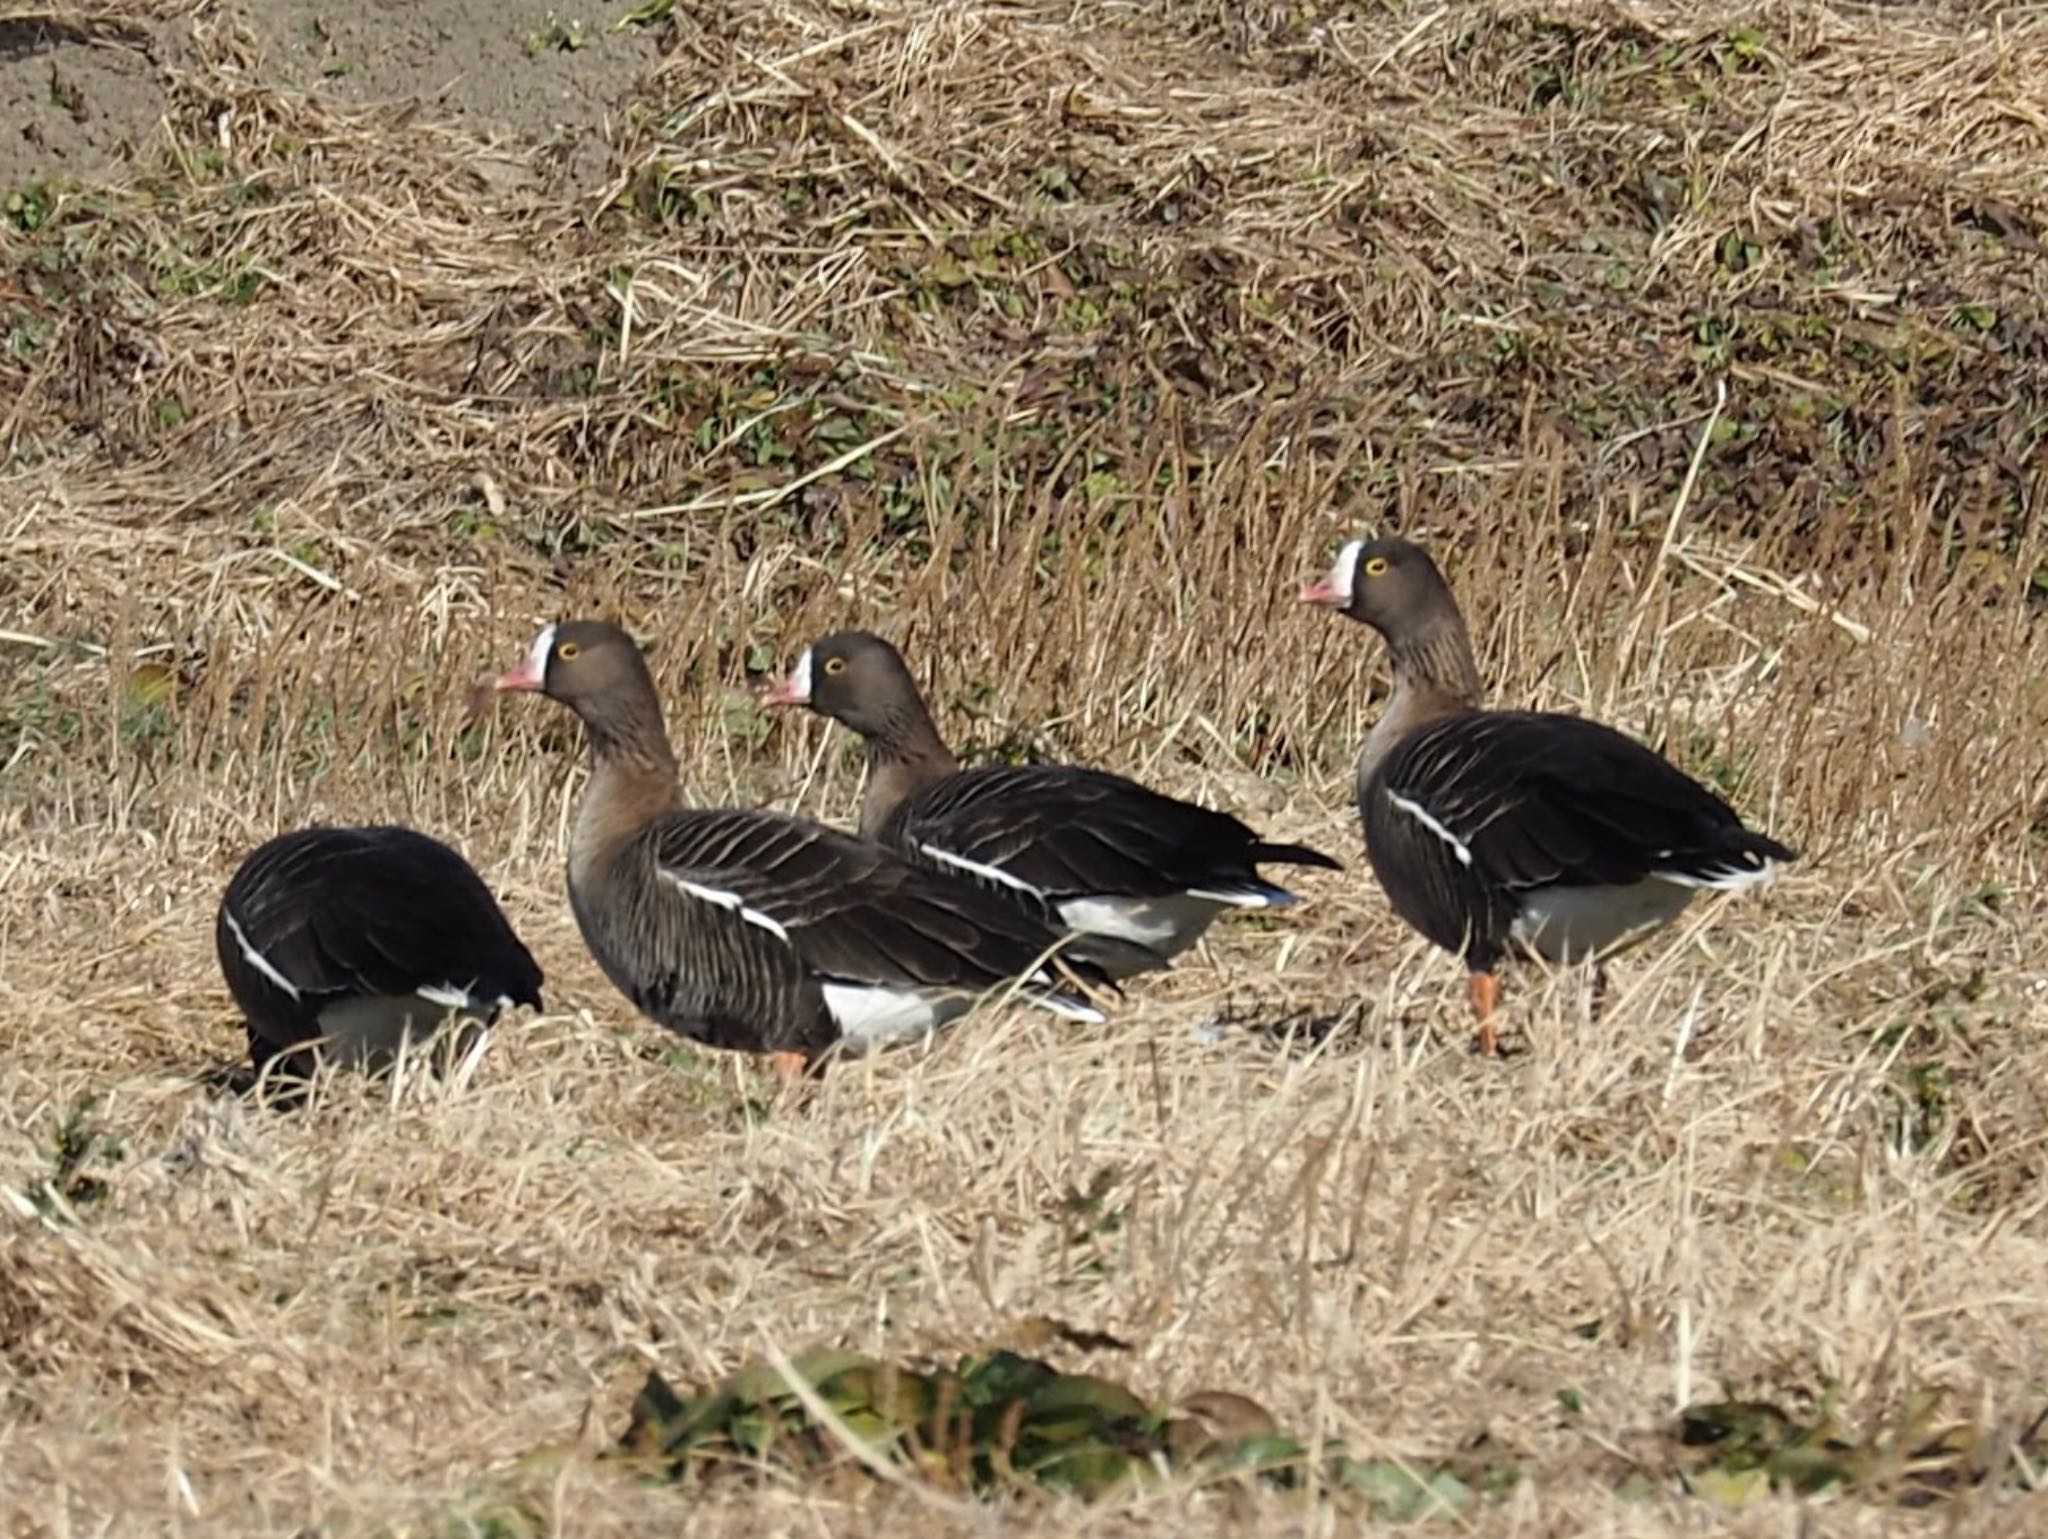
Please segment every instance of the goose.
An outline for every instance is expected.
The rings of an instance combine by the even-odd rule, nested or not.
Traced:
[[[981,996],[1014,984],[1019,998],[1069,1020],[1099,1024],[1104,1018],[1073,983],[1056,976],[1046,960],[1061,944],[1057,931],[959,877],[927,872],[882,847],[811,821],[759,809],[686,809],[653,681],[638,645],[606,621],[571,620],[542,628],[522,663],[496,680],[498,690],[537,692],[568,707],[582,720],[593,770],[576,815],[567,867],[571,906],[586,944],[614,985],[650,1020],[709,1046],[765,1054],[785,1081],[822,1072],[828,1052],[862,1053],[887,1043],[922,1038],[966,1012]],[[1091,982],[1100,978],[1078,962],[1069,970]]]
[[[966,876],[1048,918],[1074,937],[1072,950],[1118,980],[1165,965],[1197,942],[1219,915],[1231,909],[1273,909],[1296,902],[1296,894],[1259,876],[1261,861],[1341,870],[1339,862],[1307,846],[1267,842],[1238,818],[1157,792],[1117,773],[1075,765],[995,766],[963,770],[942,739],[899,651],[882,636],[843,630],[805,648],[789,675],[762,697],[768,706],[805,706],[844,725],[865,739],[868,777],[858,830],[927,867]]]
[[[216,910],[215,945],[226,985],[244,1016],[252,1065],[259,1077],[273,1060],[294,1079],[311,1076],[316,1042],[335,1060],[370,1069],[387,1066],[406,1039],[424,1040],[453,1013],[490,1026],[504,1009],[523,1004],[540,1010],[543,974],[475,870],[450,846],[408,827],[314,827],[279,834],[250,853],[234,873]],[[484,1040],[480,1030],[463,1034],[456,1052],[472,1066]]]
[[[1764,883],[1798,852],[1746,826],[1728,803],[1647,747],[1599,722],[1567,714],[1485,709],[1467,626],[1451,589],[1428,552],[1403,538],[1353,539],[1342,547],[1327,575],[1301,589],[1302,601],[1328,607],[1379,632],[1389,649],[1395,682],[1391,701],[1369,733],[1357,766],[1357,798],[1370,865],[1397,914],[1433,944],[1464,959],[1482,1053],[1496,1055],[1497,967],[1511,951],[1553,962],[1605,959],[1674,920],[1702,890],[1734,891]]]

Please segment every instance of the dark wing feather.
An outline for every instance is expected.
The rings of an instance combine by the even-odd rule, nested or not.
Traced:
[[[1393,802],[1387,794],[1382,777],[1376,774],[1364,789],[1360,806],[1370,864],[1398,915],[1435,944],[1463,956],[1475,967],[1489,967],[1505,948],[1517,907],[1510,891],[1487,880],[1481,871],[1458,859],[1451,845]]]
[[[656,1021],[711,1045],[757,1051],[822,1052],[839,1036],[822,989],[828,982],[978,995],[1039,971],[1056,934],[1024,909],[964,882],[915,867],[885,848],[809,821],[759,810],[709,809],[674,813],[648,826],[612,857],[619,865],[587,883],[572,882],[572,901],[591,948],[616,985]],[[1085,1003],[1071,992],[1042,990],[1074,1004]]]
[[[1551,713],[1473,712],[1429,724],[1402,740],[1375,771],[1364,796],[1368,846],[1376,870],[1405,918],[1439,944],[1482,961],[1503,949],[1521,891],[1544,886],[1629,885],[1656,873],[1699,883],[1760,870],[1766,861],[1795,859],[1794,851],[1746,828],[1725,801],[1645,746],[1596,721]]]
[[[963,880],[915,866],[888,849],[811,821],[755,810],[718,810],[678,814],[659,825],[658,853],[663,868],[707,887],[731,892],[785,929],[789,945],[812,973],[841,981],[985,990],[1036,970],[1059,936],[1030,913]]]
[[[1250,827],[1231,815],[1171,797],[1111,772],[1075,766],[1001,766],[965,771],[934,782],[900,804],[883,833],[884,839],[913,859],[924,860],[927,844],[983,865],[995,866],[1054,900],[1091,895],[1162,897],[1198,888],[1259,882],[1255,864],[1259,859],[1335,866],[1335,862],[1303,847],[1264,844]]]
[[[1334,871],[1344,870],[1342,862],[1312,847],[1294,843],[1261,841],[1252,846],[1248,856],[1255,862],[1299,865]]]
[[[315,1018],[324,1004],[343,997],[405,994],[424,986],[448,985],[539,1007],[543,974],[475,870],[450,847],[408,828],[309,828],[279,836],[255,850],[236,872],[223,896],[216,922],[217,951],[231,991],[249,1018],[252,1032],[282,1041],[317,1034]],[[296,1001],[245,955],[243,941],[298,992]]]
[[[623,845],[584,882],[571,867],[571,904],[590,949],[614,984],[650,1018],[672,1030],[715,1047],[758,1052],[791,1051],[816,1056],[837,1041],[838,1030],[817,980],[791,945],[733,910],[691,895],[677,884],[690,883],[701,892],[732,894],[741,879],[730,866],[745,855],[744,841],[722,836],[713,814],[681,813],[651,825]]]

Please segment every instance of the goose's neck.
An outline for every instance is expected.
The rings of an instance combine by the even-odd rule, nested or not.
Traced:
[[[654,817],[681,807],[677,762],[663,726],[658,705],[652,700],[607,704],[583,715],[591,752],[592,776],[581,798],[571,839],[570,862],[572,881],[579,881],[611,850]]]
[[[1358,768],[1361,785],[1391,750],[1412,732],[1446,716],[1479,708],[1484,694],[1463,618],[1451,612],[1389,642],[1395,687],[1389,704],[1368,735]]]
[[[862,837],[876,838],[897,807],[923,787],[958,771],[958,761],[940,736],[921,700],[913,699],[893,707],[883,730],[869,735],[866,741],[867,782],[860,819]]]

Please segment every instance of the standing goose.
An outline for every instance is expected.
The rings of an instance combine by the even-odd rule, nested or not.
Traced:
[[[1069,1019],[1099,1023],[1103,1016],[1049,971],[1045,956],[1060,944],[1056,931],[963,880],[925,872],[880,847],[813,822],[759,810],[685,809],[654,686],[638,646],[614,625],[572,620],[543,628],[523,663],[497,680],[498,689],[541,692],[577,713],[591,746],[593,773],[578,810],[569,856],[570,901],[585,941],[613,983],[651,1020],[710,1046],[768,1053],[785,1079],[818,1069],[828,1048],[859,1052],[891,1040],[921,1037],[967,1011],[980,996],[1021,979],[1019,996]]]
[[[966,875],[1064,928],[1074,939],[1072,951],[1118,979],[1161,966],[1196,942],[1220,914],[1231,908],[1273,908],[1296,901],[1294,893],[1261,879],[1255,866],[1264,861],[1342,869],[1338,861],[1301,845],[1268,843],[1233,816],[1167,796],[1117,774],[1076,766],[996,766],[963,771],[942,740],[898,650],[877,635],[851,630],[830,635],[806,649],[787,678],[763,697],[769,705],[804,705],[843,724],[865,739],[869,772],[859,831],[929,868]]]
[[[293,1078],[311,1075],[313,1042],[324,1037],[334,1057],[368,1068],[387,1064],[407,1037],[423,1041],[453,1011],[490,1025],[502,1010],[518,1003],[541,1009],[542,973],[475,870],[451,847],[409,828],[382,826],[354,828],[313,827],[274,837],[250,854],[234,874],[216,911],[216,949],[226,984],[245,1017],[252,1065],[259,1075],[274,1058]],[[479,1031],[457,1043],[464,1058],[482,1047]]]
[[[1358,801],[1371,865],[1397,914],[1436,945],[1464,958],[1482,1053],[1499,1051],[1491,1017],[1499,997],[1494,971],[1510,949],[1557,961],[1604,957],[1675,919],[1701,889],[1734,890],[1764,881],[1797,852],[1745,827],[1729,805],[1652,750],[1599,723],[1566,714],[1485,710],[1466,625],[1449,587],[1429,555],[1411,542],[1389,538],[1345,544],[1327,576],[1303,588],[1302,600],[1333,608],[1377,630],[1388,644],[1394,675],[1393,699],[1369,734],[1356,770]]]

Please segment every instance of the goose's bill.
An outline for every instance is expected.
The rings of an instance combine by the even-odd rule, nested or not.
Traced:
[[[761,694],[760,703],[765,706],[774,707],[804,705],[809,703],[809,690],[794,674],[782,679]]]
[[[540,691],[544,686],[544,670],[536,665],[529,657],[512,669],[498,676],[493,687],[499,691]]]
[[[1299,601],[1324,606],[1340,606],[1348,602],[1348,597],[1333,580],[1329,574],[1301,586],[1299,594]]]

